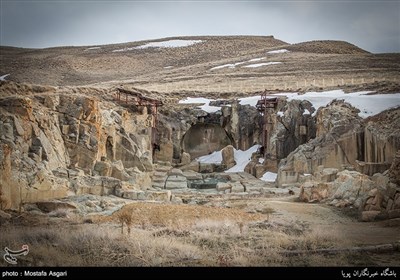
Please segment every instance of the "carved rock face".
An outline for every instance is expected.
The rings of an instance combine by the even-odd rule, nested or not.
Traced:
[[[132,185],[139,184],[136,173],[152,171],[151,129],[149,130],[150,116],[145,112],[132,112],[111,102],[104,101],[100,102],[98,98],[87,94],[83,95],[53,92],[47,95],[11,96],[0,100],[0,148],[3,160],[1,176],[6,178],[0,178],[2,182],[8,182],[1,185],[1,191],[7,202],[6,208],[18,208],[21,203],[32,202],[61,198],[76,192],[93,192],[101,194],[112,193],[120,181],[129,181]],[[102,180],[97,184],[94,175],[118,181],[109,188],[105,185],[106,180]],[[9,99],[12,106],[6,106],[5,102]]]

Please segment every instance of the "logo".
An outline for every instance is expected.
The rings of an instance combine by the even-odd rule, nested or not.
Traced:
[[[14,265],[17,264],[17,260],[16,256],[20,256],[22,255],[26,256],[29,252],[29,248],[27,244],[23,245],[21,250],[15,251],[11,250],[7,247],[4,249],[6,253],[5,253],[3,257],[5,261],[9,263]]]

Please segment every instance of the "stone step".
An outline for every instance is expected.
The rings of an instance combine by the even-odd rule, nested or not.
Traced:
[[[165,182],[167,178],[166,176],[164,177],[154,177],[152,181],[155,182]]]
[[[155,166],[154,169],[156,172],[165,172],[165,173],[170,171],[172,168],[172,167],[159,166]]]
[[[183,189],[187,188],[187,182],[185,181],[179,181],[181,182],[175,181],[167,181],[166,185],[166,189]]]
[[[167,177],[167,181],[172,182],[187,182],[187,181],[186,177],[177,175],[170,175]]]
[[[167,176],[167,172],[164,172],[156,171],[154,172],[153,173],[153,177],[166,177]]]
[[[165,182],[154,182],[153,180],[152,185],[152,187],[156,188],[160,188],[163,189],[165,185]]]
[[[162,166],[171,167],[171,163],[167,161],[156,161],[155,164],[159,166]]]

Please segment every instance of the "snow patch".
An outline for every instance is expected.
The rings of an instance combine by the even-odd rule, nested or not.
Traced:
[[[267,171],[260,179],[261,180],[267,182],[275,182],[275,181],[277,177],[277,173],[275,173]]]
[[[248,62],[255,62],[265,59],[265,57],[260,57],[262,58],[256,58],[248,60]]]
[[[166,40],[168,41],[155,42],[147,43],[147,44],[135,47],[135,49],[157,48],[172,48],[185,47],[200,43],[203,41],[201,40]]]
[[[244,172],[244,169],[246,165],[250,162],[252,154],[257,151],[260,146],[261,145],[255,145],[245,151],[239,150],[234,149],[234,158],[236,162],[236,165],[229,169],[224,172],[226,172],[230,173],[237,172]],[[202,156],[196,159],[198,162],[205,163],[209,163],[220,164],[222,161],[222,155],[221,151],[216,151],[209,155]]]
[[[331,90],[333,91],[317,92],[310,92],[300,95],[296,92],[282,93],[271,95],[272,96],[287,96],[288,101],[296,99],[297,100],[307,100],[312,103],[313,107],[317,110],[311,115],[314,116],[319,108],[326,105],[335,99],[344,99],[344,100],[360,110],[359,117],[365,118],[379,113],[387,109],[400,106],[400,93],[368,95],[372,91],[365,91],[349,93],[345,94],[343,90]],[[247,104],[255,107],[258,101],[262,97],[258,95],[239,99],[241,105],[245,105]],[[284,115],[284,112],[277,112],[277,115],[281,117]],[[309,114],[311,113],[307,110],[302,114]]]
[[[236,62],[238,63],[228,64],[222,65],[211,68],[210,70],[216,70],[224,68],[234,68],[238,65],[244,64],[246,62]]]
[[[281,64],[283,62],[268,62],[264,63],[261,63],[246,65],[242,67],[249,68],[255,68],[263,66],[273,65],[277,64]]]
[[[221,107],[215,106],[211,106],[208,104],[212,101],[216,101],[215,100],[206,98],[194,98],[188,97],[184,100],[181,100],[177,103],[182,104],[204,104],[201,106],[199,106],[199,108],[206,112],[211,113],[213,113],[221,109]]]
[[[216,66],[210,69],[211,70],[216,70],[224,68],[234,68],[239,65],[244,64],[248,62],[256,62],[265,59],[265,57],[260,57],[262,58],[257,58],[251,59],[247,61],[243,61],[234,63],[227,64]],[[252,67],[250,66],[242,66],[245,67]]]
[[[284,112],[280,111],[278,111],[277,114],[277,116],[282,117],[284,116]]]
[[[220,151],[214,151],[214,152],[208,155],[202,156],[196,159],[198,162],[203,163],[209,163],[220,164],[222,161],[222,152]]]
[[[239,104],[242,105],[249,105],[255,107],[258,101],[259,99],[260,101],[261,96],[250,96],[252,97],[239,98]]]
[[[135,47],[132,47],[128,48],[118,49],[111,51],[114,52],[120,52],[131,51],[135,49]]]
[[[11,74],[6,74],[2,76],[0,76],[0,81],[6,81],[6,79],[4,79],[10,75]]]
[[[259,161],[257,161],[261,164],[265,163],[264,162],[264,158],[259,158]]]
[[[295,99],[300,100],[307,100],[311,102],[316,110],[321,107],[326,105],[330,102],[335,99],[342,99],[346,102],[359,109],[360,110],[359,117],[365,118],[370,116],[375,115],[387,109],[394,107],[400,106],[400,93],[388,94],[367,95],[372,91],[364,91],[349,93],[346,94],[343,90],[331,90],[333,91],[317,92],[308,92],[302,95],[298,95],[297,93],[285,93],[275,94],[278,96],[284,96],[288,97],[288,101]],[[316,111],[311,115],[315,117]]]
[[[229,169],[224,172],[230,173],[235,172],[244,172],[246,165],[250,162],[252,154],[257,151],[260,146],[261,145],[255,145],[245,151],[239,150],[234,150],[234,158],[236,162],[236,165]]]
[[[168,69],[173,68],[173,66],[165,66],[164,69]]]
[[[303,113],[303,115],[308,115],[306,114],[311,115],[310,111],[307,109],[305,109]]]
[[[90,47],[86,49],[85,50],[85,51],[96,50],[101,49],[101,47]]]
[[[266,53],[271,54],[277,54],[289,52],[287,49],[280,49],[278,50],[269,51]]]

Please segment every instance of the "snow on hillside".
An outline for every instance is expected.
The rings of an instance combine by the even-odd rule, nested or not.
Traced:
[[[86,49],[85,50],[85,51],[96,50],[101,49],[101,47],[90,47]]]
[[[276,50],[267,52],[267,54],[277,54],[289,52],[287,49],[278,49],[280,50]]]
[[[268,62],[264,63],[261,63],[246,65],[242,67],[249,68],[255,68],[263,66],[273,65],[277,64],[281,64],[283,62]]]
[[[131,48],[126,48],[120,49],[112,50],[112,52],[120,52],[131,51],[135,49],[135,47],[129,47]]]
[[[217,111],[221,109],[220,107],[215,106],[211,106],[209,105],[210,101],[214,101],[216,100],[205,98],[193,98],[189,97],[184,100],[181,100],[177,103],[182,104],[205,104],[201,106],[198,107],[201,109],[205,111],[205,112],[212,113]]]
[[[168,41],[154,42],[153,42],[138,46],[134,47],[128,47],[126,48],[113,50],[112,52],[120,52],[131,51],[136,49],[157,48],[174,48],[191,46],[192,45],[203,42],[202,40],[166,40]]]
[[[360,110],[359,115],[364,118],[377,114],[389,108],[400,106],[400,93],[390,94],[386,94],[368,95],[369,91],[355,92],[346,94],[343,90],[331,90],[333,91],[317,92],[310,92],[300,95],[297,93],[286,93],[274,94],[274,96],[287,96],[289,101],[294,99],[303,100],[307,100],[311,102],[316,110],[321,107],[326,105],[334,99],[344,99],[344,100]],[[240,105],[247,105],[255,106],[257,102],[262,96],[251,96],[253,97],[240,98]],[[317,114],[315,110],[314,115]]]
[[[0,81],[6,81],[6,79],[4,79],[10,75],[11,74],[6,74],[2,76],[0,76]]]
[[[239,65],[247,63],[256,62],[265,59],[265,57],[261,57],[259,58],[254,58],[247,61],[242,61],[234,63],[232,63],[216,66],[210,69],[211,70],[216,70],[226,68],[234,68]],[[265,64],[261,65],[255,64],[250,64],[242,67],[257,67],[262,66]],[[280,63],[282,62],[269,62],[264,65],[268,65]]]
[[[360,110],[359,116],[363,118],[370,116],[375,115],[383,111],[392,107],[400,106],[400,93],[391,94],[368,95],[371,91],[367,91],[355,92],[346,94],[343,90],[331,90],[333,91],[319,92],[308,92],[303,95],[299,95],[296,93],[290,93],[276,94],[279,95],[287,96],[289,100],[295,99],[302,100],[309,100],[317,110],[319,107],[326,106],[330,102],[335,99],[344,99],[344,100]]]
[[[244,62],[239,62],[231,64],[226,64],[214,67],[209,70],[216,70],[224,68],[234,68],[238,65],[246,63]]]
[[[170,48],[185,47],[193,45],[202,42],[202,40],[166,40],[168,41],[155,42],[147,43],[147,44],[135,47],[135,49],[157,48]]]
[[[344,99],[344,100],[360,110],[359,115],[364,118],[377,114],[392,107],[400,106],[400,93],[392,94],[388,94],[368,95],[369,91],[355,92],[346,94],[343,90],[331,90],[333,91],[317,92],[310,92],[300,95],[297,93],[285,93],[275,94],[272,96],[286,96],[289,101],[294,99],[303,100],[307,100],[311,102],[316,110],[321,107],[326,105],[334,99]],[[179,103],[186,104],[205,104],[198,107],[208,113],[212,113],[220,110],[220,106],[210,106],[209,103],[215,100],[204,98],[189,98],[179,101]],[[239,103],[242,105],[250,105],[254,107],[261,96],[251,96],[251,97],[239,98]],[[285,112],[278,112],[279,116],[283,116]],[[311,113],[305,110],[304,114],[309,114]],[[312,114],[315,115],[316,111]]]
[[[256,58],[248,60],[248,62],[255,62],[265,59],[265,57],[260,57],[262,58]]]

